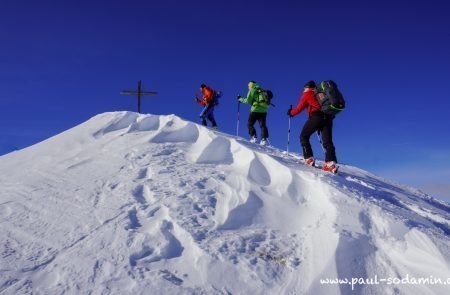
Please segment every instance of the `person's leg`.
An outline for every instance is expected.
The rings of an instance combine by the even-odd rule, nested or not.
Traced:
[[[306,121],[300,134],[300,142],[302,146],[303,151],[303,155],[305,160],[309,158],[313,157],[313,151],[310,142],[310,138],[312,134],[318,130],[321,126],[323,120],[322,116],[313,116]]]
[[[268,130],[266,123],[267,113],[259,113],[258,120],[261,130],[261,139],[268,139],[269,135]]]
[[[323,146],[325,150],[325,161],[327,162],[332,161],[337,162],[337,159],[335,151],[335,146],[334,146],[332,138],[333,120],[332,118],[326,117],[322,131],[321,131]]]
[[[210,122],[212,123],[212,127],[214,128],[218,127],[217,126],[214,115],[214,108],[211,108],[208,113],[208,117],[207,117]]]
[[[248,130],[250,137],[257,137],[257,135],[256,131],[254,127],[254,125],[257,119],[257,113],[255,113],[251,112],[249,116],[247,124]]]
[[[207,126],[207,120],[206,122],[207,114],[208,109],[207,111],[208,106],[205,106],[200,114],[200,117],[202,121],[202,125],[205,126]]]

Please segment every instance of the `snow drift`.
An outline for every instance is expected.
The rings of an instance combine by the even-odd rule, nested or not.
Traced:
[[[0,294],[359,294],[449,294],[450,274],[450,206],[415,189],[395,184],[353,167],[342,165],[339,175],[331,175],[304,165],[299,155],[288,155],[277,149],[250,144],[242,139],[216,132],[174,116],[141,115],[129,112],[101,114],[74,128],[29,148],[0,157]],[[413,284],[420,278],[429,280]]]

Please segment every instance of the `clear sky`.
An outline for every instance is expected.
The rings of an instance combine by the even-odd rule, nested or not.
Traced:
[[[19,1],[2,1],[0,12],[0,155],[34,144],[106,111],[136,110],[136,99],[118,93],[136,88],[138,80],[142,80],[145,90],[158,91],[158,96],[143,98],[143,113],[174,114],[196,122],[201,108],[193,99],[200,84],[205,83],[222,90],[225,94],[215,114],[220,130],[234,134],[236,130],[237,107],[236,96],[246,94],[248,81],[255,79],[262,87],[273,90],[275,108],[269,109],[268,124],[272,145],[286,149],[288,119],[285,112],[289,106],[298,102],[305,81],[332,79],[338,83],[347,101],[347,109],[335,119],[334,138],[339,162],[357,166],[394,180],[422,188],[427,192],[442,196],[450,196],[450,100],[448,88],[450,79],[450,4],[446,1],[283,1],[173,1],[114,0],[94,1],[23,0]],[[300,152],[298,134],[307,117],[304,113],[292,119],[291,150]],[[246,135],[246,122],[250,107],[242,105],[240,135]],[[323,154],[314,137],[315,157],[323,159]]]

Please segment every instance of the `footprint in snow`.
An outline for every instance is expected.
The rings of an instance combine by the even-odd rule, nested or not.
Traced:
[[[183,254],[184,248],[179,240],[174,236],[172,232],[173,228],[173,224],[171,222],[164,220],[162,223],[160,230],[161,235],[153,235],[152,242],[156,244],[152,247],[151,245],[144,245],[141,250],[136,253],[132,254],[129,259],[129,262],[132,267],[139,265],[140,266],[163,260],[167,260],[179,257]]]
[[[184,251],[184,248],[179,240],[174,236],[172,232],[173,230],[173,225],[171,222],[167,221],[163,221],[162,225],[161,226],[161,232],[165,238],[167,243],[166,242],[166,246],[162,249],[161,254],[161,258],[164,259],[170,259],[175,258],[181,256],[183,251]]]
[[[152,179],[153,173],[150,167],[146,167],[148,168],[143,168],[139,171],[137,179],[139,180],[143,179],[147,179],[148,180]]]
[[[139,185],[133,190],[132,194],[135,200],[139,203],[145,205],[147,202],[144,196],[144,185]]]
[[[196,204],[193,204],[193,209],[198,212],[201,213],[203,212],[203,210],[198,203],[194,203]]]
[[[135,230],[141,227],[142,226],[137,216],[137,211],[135,207],[128,212],[129,222],[129,223],[126,228],[128,230]]]
[[[144,184],[145,185],[139,185],[134,189],[132,194],[135,200],[139,203],[146,206],[150,204],[150,205],[154,203],[155,201],[154,193],[148,186]]]
[[[162,208],[158,206],[158,207],[155,208],[150,211],[147,216],[150,218],[155,216],[155,214]]]
[[[204,189],[206,188],[206,184],[205,186],[207,179],[205,179],[207,178],[203,179],[195,183],[195,186],[199,189]]]
[[[163,278],[168,281],[178,286],[182,284],[183,282],[183,280],[179,278],[169,271],[167,270],[162,270],[159,272],[162,277]]]
[[[154,251],[155,250],[147,246],[144,246],[142,250],[136,253],[131,255],[129,259],[129,262],[132,267],[135,267],[138,263],[139,261],[144,259],[147,257],[148,257],[153,254]]]
[[[165,149],[159,152],[152,155],[153,157],[166,156],[167,156],[171,155],[177,151],[177,149],[175,148],[165,148]]]

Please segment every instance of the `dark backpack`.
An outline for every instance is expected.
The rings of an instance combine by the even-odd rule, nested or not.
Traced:
[[[222,96],[222,91],[220,90],[216,90],[215,89],[213,98],[212,102],[213,106],[215,106],[219,105],[219,98],[223,97]]]
[[[275,106],[271,103],[272,97],[273,99],[273,94],[271,90],[265,90],[261,88],[260,87],[257,91],[258,97],[258,104],[267,104],[268,107],[270,105]]]
[[[346,104],[344,99],[335,82],[331,80],[326,80],[319,84],[316,89],[317,92],[316,97],[321,106],[322,112],[329,115],[336,115],[344,109]]]

